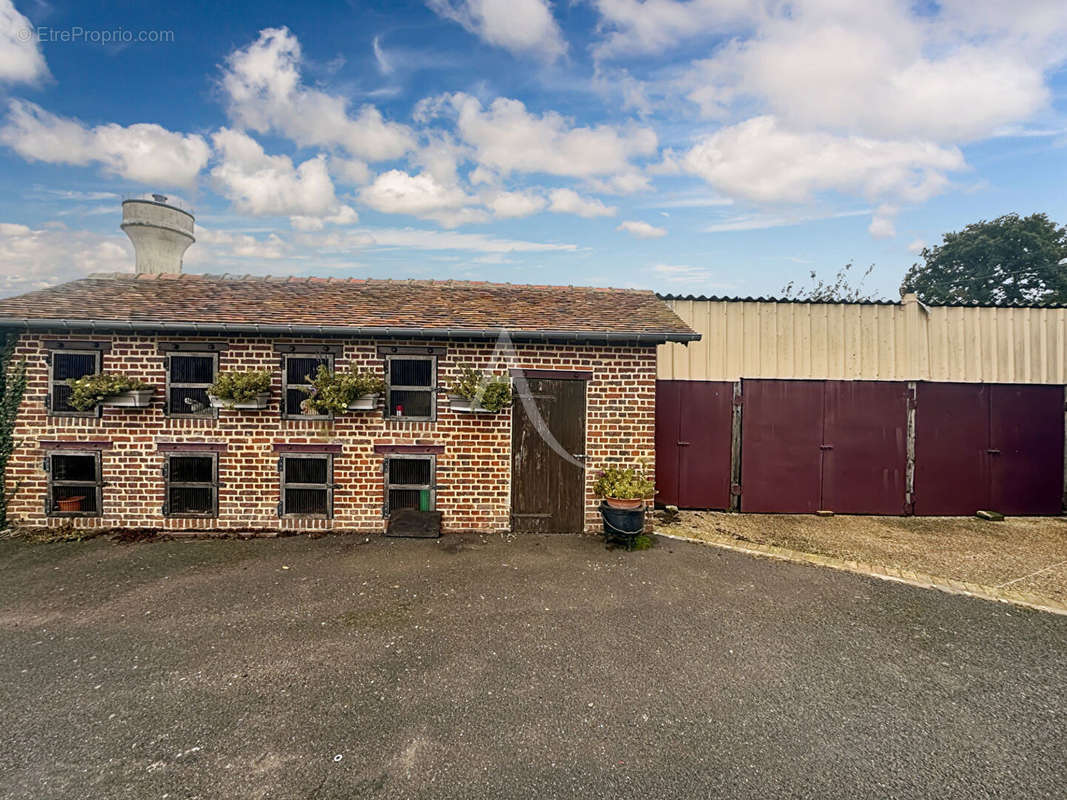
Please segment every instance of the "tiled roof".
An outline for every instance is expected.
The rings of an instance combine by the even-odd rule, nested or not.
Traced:
[[[59,327],[75,329],[247,331],[280,332],[285,327],[307,336],[313,327],[325,334],[494,335],[506,328],[513,337],[613,340],[624,339],[684,341],[699,338],[652,291],[452,281],[334,279],[330,278],[276,278],[182,274],[142,275],[119,273],[98,275],[0,301],[0,326]]]

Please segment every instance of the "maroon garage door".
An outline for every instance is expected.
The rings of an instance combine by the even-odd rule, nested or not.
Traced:
[[[980,509],[991,509],[1014,515],[1058,515],[1063,505],[1064,389],[1058,386],[979,384],[918,383],[915,428],[915,461],[914,512],[923,515],[969,515]]]
[[[741,467],[741,510],[754,512],[808,513],[823,509],[838,513],[899,515],[906,513],[907,413],[908,384],[901,382],[743,380]]]
[[[696,509],[727,509],[730,505],[730,474],[733,384],[727,382],[682,381],[658,381],[656,387],[656,503]]]

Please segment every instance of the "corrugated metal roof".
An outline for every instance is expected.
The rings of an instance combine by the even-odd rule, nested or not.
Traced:
[[[657,297],[665,301],[728,302],[751,302],[793,304],[867,306],[875,305],[882,306],[902,305],[900,300],[833,301],[816,301],[804,299],[766,296],[729,296],[658,293]],[[986,304],[958,302],[959,303],[934,304],[922,303],[928,307],[935,308],[974,308],[1055,309],[1067,308],[1067,303],[1028,304],[1021,303]]]

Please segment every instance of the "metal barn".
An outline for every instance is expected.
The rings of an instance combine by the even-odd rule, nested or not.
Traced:
[[[1056,515],[1064,510],[1065,383],[1067,379],[1067,308],[927,307],[908,295],[899,303],[831,303],[665,296],[676,313],[702,335],[701,342],[659,348],[656,423],[657,502],[691,508],[787,513],[966,515],[985,508],[1015,515]]]

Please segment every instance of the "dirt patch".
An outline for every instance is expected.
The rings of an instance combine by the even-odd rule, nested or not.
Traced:
[[[725,536],[738,541],[777,546],[810,553],[927,574],[948,579],[995,586],[1007,584],[1014,590],[1044,595],[1061,603],[1067,602],[1067,518],[1010,518],[998,523],[969,518],[911,517],[875,517],[735,514],[716,512],[682,512],[675,523],[657,525],[660,532],[703,539]]]

